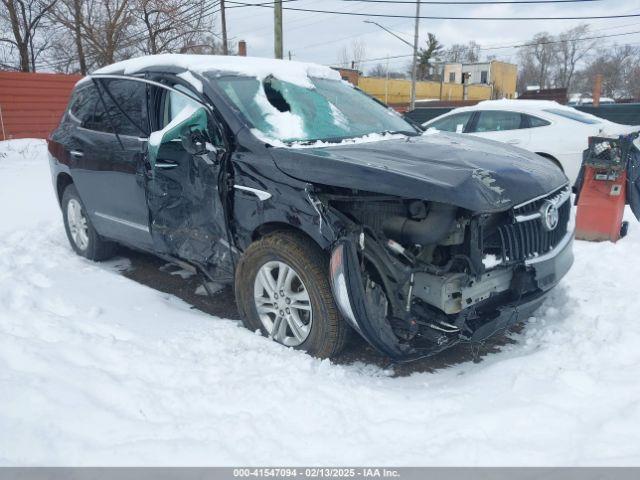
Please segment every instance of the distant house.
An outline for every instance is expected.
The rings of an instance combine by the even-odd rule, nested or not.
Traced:
[[[493,89],[492,98],[515,98],[517,77],[517,65],[499,61],[493,60],[488,62],[464,64],[462,63],[447,63],[444,67],[443,81],[447,83],[453,83],[467,85],[475,85],[479,84],[490,85]]]

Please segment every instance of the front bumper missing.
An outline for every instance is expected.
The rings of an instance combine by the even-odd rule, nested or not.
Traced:
[[[408,361],[432,355],[461,342],[480,342],[530,317],[537,308],[541,305],[550,289],[557,284],[570,268],[573,262],[573,231],[548,255],[538,257],[536,261],[524,265],[530,271],[538,290],[521,297],[517,300],[500,305],[479,316],[468,315],[469,311],[463,311],[457,316],[450,316],[450,322],[460,325],[460,332],[428,347],[413,347],[410,342],[402,342],[394,333],[385,317],[379,314],[379,309],[374,308],[376,299],[367,294],[362,277],[356,247],[357,243],[354,239],[346,238],[340,240],[333,249],[330,264],[330,277],[333,294],[340,312],[353,328],[381,353],[397,361]]]
[[[396,360],[401,360],[412,353],[412,348],[407,344],[402,344],[393,332],[386,318],[380,315],[371,303],[373,300],[365,291],[356,249],[356,241],[346,238],[339,241],[334,248],[330,261],[330,276],[332,291],[338,307],[343,316],[371,345],[382,353]]]

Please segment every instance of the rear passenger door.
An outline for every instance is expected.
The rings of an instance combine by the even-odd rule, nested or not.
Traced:
[[[87,99],[72,140],[74,144],[70,155],[75,159],[74,180],[96,230],[103,236],[121,241],[136,247],[148,248],[152,246],[145,195],[145,158],[146,144],[149,131],[146,104],[146,85],[139,81],[120,79],[100,79],[88,85],[86,93]]]
[[[479,112],[470,128],[470,132],[474,135],[506,143],[523,148],[528,148],[530,141],[530,132],[524,115],[518,112],[495,110],[497,111],[485,110]]]

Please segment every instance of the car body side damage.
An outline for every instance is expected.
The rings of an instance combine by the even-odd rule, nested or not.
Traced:
[[[90,228],[94,245],[79,252],[89,258],[105,258],[87,253],[112,242],[125,244],[192,267],[208,280],[235,284],[237,301],[248,326],[272,338],[289,338],[289,345],[322,356],[333,356],[342,348],[348,331],[345,321],[379,351],[398,361],[434,354],[460,341],[477,342],[529,315],[570,268],[572,262],[569,189],[565,175],[535,154],[494,142],[451,134],[423,134],[396,114],[347,84],[331,69],[293,62],[167,55],[123,62],[96,73],[77,85],[68,110],[49,142],[54,185],[74,186],[74,198]],[[307,334],[292,340],[301,330]]]

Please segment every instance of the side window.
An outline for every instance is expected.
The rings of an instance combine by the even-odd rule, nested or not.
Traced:
[[[168,90],[165,105],[165,111],[163,117],[163,127],[176,117],[182,109],[188,106],[199,107],[200,104],[181,94]],[[175,85],[176,90],[182,91],[189,93],[187,89],[179,85]]]
[[[110,116],[117,133],[123,135],[134,136],[147,135],[149,130],[146,124],[146,116],[144,111],[146,103],[146,87],[144,83],[131,80],[104,79],[101,84],[104,85],[103,94],[104,101],[107,107],[107,112]]]
[[[95,104],[98,99],[97,91],[93,85],[89,83],[89,85],[80,87],[79,89],[75,91],[70,102],[69,113],[77,122],[86,122],[93,113],[95,108]]]
[[[531,115],[527,115],[523,114],[523,117],[525,117],[528,124],[528,128],[532,128],[551,125],[551,123],[545,120]]]
[[[201,104],[185,96],[170,90],[164,90],[165,92],[162,110],[160,117],[161,128],[163,128],[171,122],[185,107],[193,107],[197,108],[202,106]],[[213,128],[210,121],[208,127],[209,134],[214,136],[210,139],[212,144],[216,146],[222,146],[224,143],[221,136],[222,134],[220,128]],[[174,85],[175,89],[192,95],[189,90],[180,85]]]
[[[92,107],[86,119],[83,120],[82,127],[88,129],[108,133],[113,133],[112,125],[106,113],[103,103],[100,98],[98,91],[95,87],[92,87],[93,93],[96,97],[94,102],[92,103]],[[104,98],[105,102],[108,99]]]
[[[458,133],[463,133],[473,113],[474,112],[461,112],[463,113],[454,114],[435,122],[428,127],[435,128],[441,131],[453,132]]]
[[[517,112],[501,111],[481,111],[476,125],[475,132],[487,132],[513,130],[523,128],[523,119],[521,114]]]
[[[107,111],[105,110],[101,100],[100,101],[99,97],[95,104],[93,109],[93,113],[86,122],[82,125],[90,130],[95,130],[99,132],[113,133],[113,129],[111,125],[111,121],[107,115]],[[108,99],[105,98],[105,104]]]

